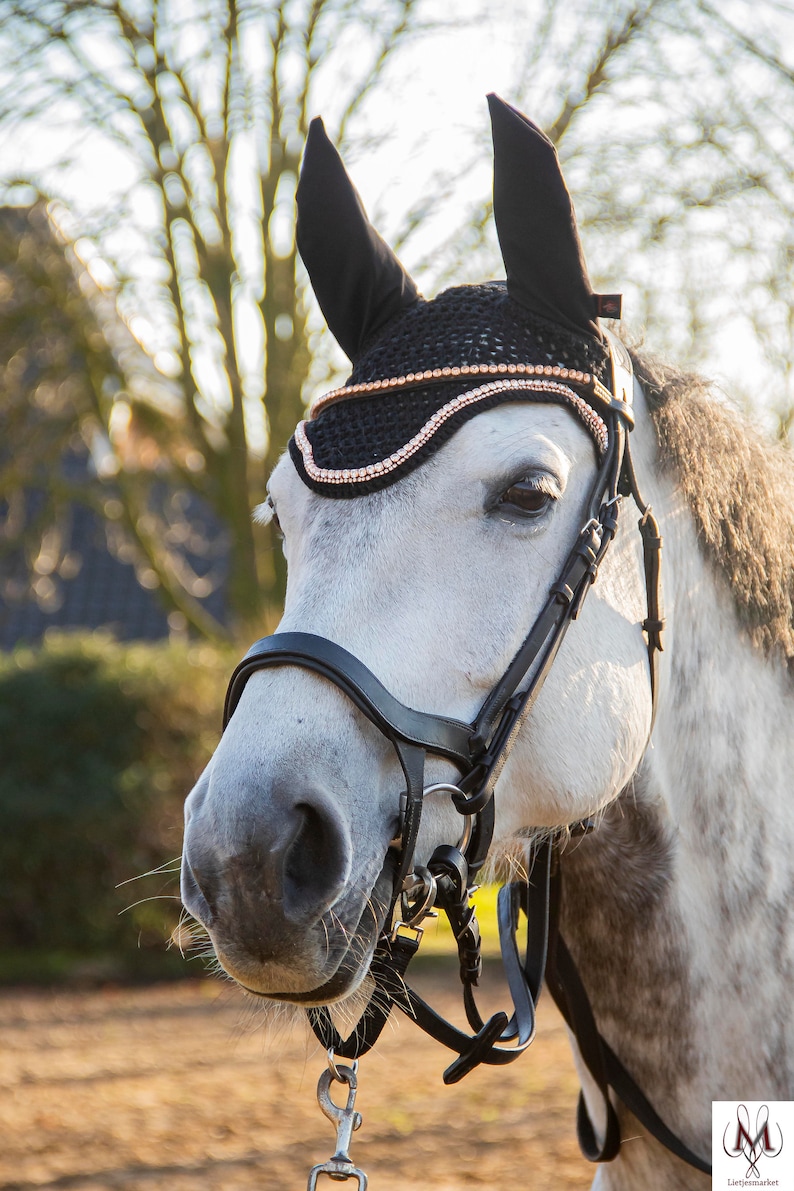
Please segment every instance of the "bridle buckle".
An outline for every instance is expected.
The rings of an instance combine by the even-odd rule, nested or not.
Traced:
[[[402,918],[399,924],[415,930],[425,917],[438,916],[433,909],[438,891],[436,876],[425,867],[418,865],[404,880],[400,896],[400,903]]]
[[[400,933],[403,930],[413,932],[414,938],[411,940],[417,947],[424,933],[424,927],[400,920],[398,920],[393,926],[389,934],[389,941],[393,943],[408,936]]]

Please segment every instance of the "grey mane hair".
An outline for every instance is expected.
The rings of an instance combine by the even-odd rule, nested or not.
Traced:
[[[692,515],[703,550],[714,567],[728,583],[740,620],[754,646],[767,656],[788,659],[790,673],[794,679],[794,458],[786,447],[764,440],[743,414],[717,394],[712,383],[697,375],[685,373],[645,356],[635,357],[636,373],[645,390],[657,434],[662,468],[674,473]]]

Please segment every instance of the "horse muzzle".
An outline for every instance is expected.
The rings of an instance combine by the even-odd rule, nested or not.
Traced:
[[[311,785],[297,791],[283,784],[268,791],[266,812],[234,828],[234,847],[223,847],[231,832],[221,830],[201,795],[188,807],[181,884],[183,902],[190,913],[207,929],[221,964],[232,977],[253,992],[277,999],[306,1001],[322,991],[324,1003],[346,994],[368,963],[390,901],[391,885],[388,865],[370,881],[350,882],[355,857],[350,827],[326,790]]]

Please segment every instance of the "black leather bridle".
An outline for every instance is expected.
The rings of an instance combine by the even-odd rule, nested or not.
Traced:
[[[610,1085],[652,1134],[680,1158],[707,1173],[711,1168],[669,1131],[599,1033],[584,987],[558,929],[561,890],[558,842],[550,835],[537,847],[527,880],[511,882],[499,892],[498,915],[502,957],[514,1010],[510,1017],[502,1011],[483,1021],[473,994],[481,972],[479,929],[468,895],[472,880],[485,863],[494,830],[494,787],[572,622],[576,619],[617,529],[621,500],[630,495],[638,506],[645,564],[647,615],[642,625],[647,643],[654,717],[662,630],[660,579],[661,534],[654,516],[640,494],[628,446],[632,423],[633,374],[630,357],[621,343],[609,337],[612,372],[611,393],[599,386],[587,395],[608,427],[608,444],[589,494],[585,521],[540,614],[500,680],[489,693],[472,724],[416,710],[398,701],[360,660],[329,639],[302,632],[279,633],[256,642],[232,674],[223,715],[225,728],[252,673],[269,666],[302,666],[334,683],[393,745],[405,777],[406,790],[399,845],[395,850],[393,896],[369,970],[377,990],[352,1032],[343,1039],[326,1008],[308,1008],[309,1023],[324,1046],[345,1059],[355,1059],[369,1050],[378,1038],[394,1004],[458,1056],[443,1073],[446,1084],[456,1082],[480,1063],[500,1065],[515,1060],[534,1038],[535,1008],[544,980],[577,1041],[583,1058],[603,1098],[606,1123],[605,1139],[599,1144],[582,1095],[577,1120],[580,1145],[590,1161],[610,1161],[620,1150],[619,1123],[608,1093]],[[458,945],[464,1002],[471,1035],[445,1021],[403,979],[421,938],[421,921],[434,905],[448,914]],[[413,869],[424,795],[439,788],[447,791],[466,824],[461,842],[437,848],[425,869]],[[461,773],[456,785],[424,787],[424,772],[427,753],[450,760]],[[516,937],[520,911],[526,916],[526,945],[522,959]],[[574,834],[592,829],[588,821],[570,828]]]

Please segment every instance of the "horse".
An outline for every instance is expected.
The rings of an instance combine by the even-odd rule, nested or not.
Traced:
[[[389,949],[393,915],[416,924],[458,871],[458,932],[473,947],[467,884],[488,851],[492,868],[532,865],[545,846],[560,884],[554,929],[565,940],[570,989],[576,983],[592,1020],[589,1034],[569,1018],[585,1123],[599,1191],[706,1189],[713,1101],[794,1097],[794,825],[790,786],[794,763],[794,485],[789,454],[767,445],[705,382],[623,348],[600,324],[620,303],[591,289],[570,200],[553,146],[529,119],[490,95],[494,142],[494,211],[507,281],[454,287],[428,302],[373,227],[320,120],[311,125],[298,190],[298,244],[326,320],[354,366],[347,384],[316,402],[273,474],[260,516],[279,524],[289,575],[283,619],[233,685],[227,725],[211,762],[187,799],[182,882],[183,904],[208,930],[221,966],[252,995],[305,1007],[315,1026],[377,998],[376,960]],[[475,1041],[459,1060],[497,1061],[506,1014],[484,1041],[475,1015]],[[488,706],[471,773],[461,758]],[[606,1088],[588,1051],[608,1055]],[[512,716],[493,747],[497,713]],[[641,532],[626,510],[637,502]],[[618,1094],[613,1071],[628,1073]]]

